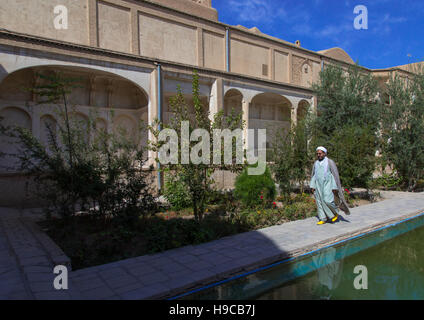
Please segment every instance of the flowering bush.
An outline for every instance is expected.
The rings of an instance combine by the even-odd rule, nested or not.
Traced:
[[[355,201],[354,197],[353,197],[348,189],[345,189],[344,191],[344,195],[346,202],[350,205],[348,206],[353,207],[354,205],[354,201]]]
[[[276,191],[275,184],[271,176],[269,168],[267,167],[263,175],[248,175],[246,168],[236,179],[235,184],[235,190],[234,194],[236,198],[242,202],[246,207],[251,207],[260,206],[264,208],[269,207],[274,200],[276,195]]]
[[[240,222],[248,226],[252,230],[258,229],[275,225],[282,224],[286,222],[304,219],[315,216],[316,214],[316,204],[312,201],[308,201],[304,202],[298,202],[284,206],[283,208],[276,208],[276,202],[272,203],[273,207],[271,208],[259,208],[255,210],[245,209],[240,212],[239,216]]]
[[[396,172],[389,174],[385,173],[380,177],[376,178],[373,182],[373,187],[382,187],[386,190],[400,190],[400,185],[401,185],[403,181],[402,177],[399,177]]]

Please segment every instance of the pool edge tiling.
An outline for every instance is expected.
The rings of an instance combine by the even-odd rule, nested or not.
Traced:
[[[39,287],[29,286],[28,290],[35,299],[126,299],[131,300],[154,299],[170,299],[203,287],[241,275],[291,257],[295,257],[365,232],[371,231],[417,215],[424,211],[424,193],[397,193],[396,197],[372,204],[351,209],[352,214],[343,218],[339,223],[316,226],[317,218],[311,218],[236,235],[194,246],[188,246],[155,254],[142,256],[69,272],[69,285],[75,290],[75,294],[66,297],[55,292],[43,292],[45,286],[51,287],[51,283],[39,283]],[[0,208],[0,229],[5,226],[5,222],[19,224],[30,211]],[[38,268],[15,269],[17,273],[24,271],[24,277],[44,282],[39,265],[42,261],[37,257],[28,261]],[[9,248],[15,248],[24,235],[9,232],[9,237],[4,238],[9,242]],[[27,255],[28,247],[22,252],[16,251],[15,256]],[[26,228],[19,228],[23,232],[28,232]],[[16,297],[11,290],[10,298]],[[23,218],[13,218],[17,215]],[[44,267],[47,273],[52,273]]]
[[[213,281],[206,282],[200,285],[194,286],[187,290],[183,290],[177,294],[168,295],[164,298],[174,299],[186,296],[197,291],[233,280],[255,272],[259,269],[266,268],[283,260],[294,259],[310,252],[334,245],[339,242],[395,224],[403,220],[414,218],[424,213],[424,193],[417,194],[406,194],[400,197],[357,208],[352,209],[352,215],[343,217],[342,222],[320,226],[315,225],[317,220],[313,218],[272,227],[247,233],[244,237],[248,238],[247,234],[256,232],[265,235],[269,239],[268,249],[258,244],[262,249],[253,251],[253,253],[263,252],[263,254],[252,262],[231,273],[218,275]],[[298,241],[302,238],[302,243]],[[274,244],[272,239],[276,239]]]
[[[237,299],[250,300],[254,297],[294,280],[302,277],[325,266],[363,251],[416,229],[424,227],[424,211],[410,217],[362,232],[358,232],[356,235],[323,245],[311,250],[307,248],[304,253],[294,254],[282,260],[228,279],[173,297],[171,300],[178,299],[211,299],[219,294],[220,298],[225,300],[232,299]],[[330,249],[330,257],[325,257]],[[263,280],[258,282],[258,277]],[[254,282],[258,283],[255,287]],[[229,286],[234,289],[228,289]]]

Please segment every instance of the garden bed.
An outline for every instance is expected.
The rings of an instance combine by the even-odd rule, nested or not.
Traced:
[[[142,217],[131,224],[123,223],[117,219],[99,219],[89,215],[80,215],[72,218],[71,222],[58,218],[53,218],[39,222],[43,229],[62,249],[71,260],[74,270],[107,263],[133,257],[160,252],[171,249],[189,245],[194,245],[245,232],[259,229],[292,221],[305,219],[316,215],[316,204],[312,196],[308,194],[298,194],[291,197],[290,201],[282,202],[280,197],[269,207],[259,206],[254,209],[236,209],[231,212],[227,209],[239,207],[237,203],[224,197],[219,201],[207,207],[204,219],[200,222],[196,221],[190,208],[176,211],[170,210],[164,210],[148,217]],[[353,192],[350,201],[351,206],[366,205],[372,201],[365,199],[360,199],[361,193],[357,194]]]

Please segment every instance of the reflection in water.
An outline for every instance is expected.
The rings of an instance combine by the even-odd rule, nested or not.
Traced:
[[[424,246],[421,241],[424,237],[424,214],[417,218],[411,219],[387,228],[346,241],[337,244],[297,258],[293,261],[278,263],[255,273],[232,280],[222,284],[203,289],[195,293],[184,295],[181,299],[209,299],[213,300],[226,299],[272,299],[276,300],[307,299],[424,299]],[[368,273],[368,290],[358,290],[354,288],[354,280],[359,275],[354,273],[354,268],[359,265],[366,266]]]
[[[346,244],[343,246],[338,248],[330,247],[319,251],[311,257],[310,266],[315,271],[306,276],[298,278],[297,279],[286,284],[279,288],[272,290],[265,294],[263,294],[256,299],[274,299],[281,300],[304,299],[331,299],[333,293],[339,286],[342,280],[344,260],[340,257],[344,257],[348,249],[350,244]],[[300,268],[298,265],[296,269]]]
[[[337,260],[339,254],[338,249],[347,250],[347,248],[327,248],[326,252],[313,257],[313,264],[323,267],[309,274],[259,296],[258,299],[379,299],[384,300],[399,299],[424,299],[424,245],[422,241],[424,237],[424,228],[421,227],[343,259]],[[357,275],[352,272],[357,265],[365,265],[368,270],[368,290],[356,290],[353,285],[354,280]],[[385,236],[384,232],[379,236]]]
[[[330,291],[336,289],[340,283],[342,275],[343,260],[336,260],[336,249],[332,247],[327,249],[327,254],[321,252],[312,259],[315,266],[318,270],[317,271],[319,283],[323,286],[327,287]],[[330,296],[321,298],[331,298],[331,294]],[[326,265],[323,267],[319,267],[324,264]],[[340,250],[346,251],[346,248]]]

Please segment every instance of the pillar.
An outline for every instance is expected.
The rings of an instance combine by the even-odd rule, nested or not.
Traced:
[[[150,90],[149,94],[148,113],[148,126],[152,126],[155,120],[158,119],[158,104],[159,96],[157,82],[158,84],[158,72],[156,68],[151,72],[150,79]],[[147,165],[152,165],[156,168],[157,163],[156,163],[155,159],[157,156],[157,152],[150,150],[148,152],[148,160]],[[154,142],[155,138],[149,129],[148,136],[148,140]]]
[[[243,133],[244,147],[247,151],[247,149],[249,145],[248,137],[249,121],[249,113],[250,101],[243,97],[242,103],[243,117],[243,121],[245,124],[245,128],[244,126]]]
[[[291,108],[291,128],[293,128],[297,123],[297,112],[298,106],[296,105],[292,105]]]
[[[223,81],[221,78],[217,78],[212,85],[209,106],[209,117],[212,122],[214,118],[214,117],[218,112],[224,108],[223,87]]]
[[[107,104],[108,108],[111,108],[112,106],[112,96],[114,88],[113,84],[113,80],[112,79],[108,79],[107,84],[107,88],[108,100]]]

